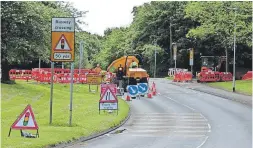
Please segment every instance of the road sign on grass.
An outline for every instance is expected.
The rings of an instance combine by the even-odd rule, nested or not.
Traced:
[[[108,85],[101,96],[100,100],[99,101],[99,112],[100,114],[100,110],[117,110],[117,115],[118,113],[118,100],[115,94],[110,88]]]
[[[38,134],[38,126],[34,116],[34,114],[32,110],[31,105],[27,105],[27,106],[24,110],[15,121],[11,126],[10,128],[9,135],[10,137],[11,129],[22,130],[37,130],[37,136]]]

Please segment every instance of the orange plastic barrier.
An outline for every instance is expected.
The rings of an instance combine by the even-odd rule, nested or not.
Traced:
[[[10,79],[13,80],[19,79],[26,80],[27,80],[27,81],[32,79],[32,71],[30,70],[21,70],[11,69],[9,72]]]
[[[252,71],[248,71],[242,78],[242,80],[252,80]]]
[[[191,72],[186,72],[184,75],[185,81],[192,81],[192,76]]]

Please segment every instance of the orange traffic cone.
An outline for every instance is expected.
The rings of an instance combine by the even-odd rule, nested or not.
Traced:
[[[156,96],[156,89],[154,87],[153,92],[153,96]]]
[[[152,92],[151,94],[152,90],[149,88],[148,94],[148,98],[150,98],[151,100],[152,96]]]
[[[130,97],[127,92],[126,102],[127,101],[131,101]]]

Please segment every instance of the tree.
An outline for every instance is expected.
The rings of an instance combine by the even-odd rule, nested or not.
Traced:
[[[197,38],[201,40],[205,40],[209,38],[213,38],[213,46],[208,48],[212,50],[215,48],[218,48],[218,52],[223,53],[227,56],[231,55],[234,39],[234,22],[236,22],[237,26],[236,32],[237,44],[242,45],[247,45],[248,47],[252,47],[252,11],[251,7],[253,2],[190,2],[185,9],[186,15],[184,16],[198,22],[202,25],[192,29],[188,32],[187,37],[193,37]],[[242,49],[249,54],[237,54],[237,57],[242,60],[245,58],[250,58],[250,51],[246,48]],[[237,8],[237,15],[235,19],[235,12],[230,8]],[[239,51],[241,52],[239,47]]]
[[[26,64],[38,59],[40,57],[44,61],[49,62],[50,53],[51,47],[51,18],[59,16],[71,16],[82,17],[86,12],[80,12],[73,8],[74,7],[70,4],[62,2],[20,2],[6,1],[1,3],[1,23],[2,21],[1,30],[2,35],[1,38],[1,60],[2,68],[1,66],[2,74],[1,81],[5,82],[9,81],[9,77],[8,73],[12,65],[21,64]],[[79,24],[83,22],[77,21],[77,29]]]

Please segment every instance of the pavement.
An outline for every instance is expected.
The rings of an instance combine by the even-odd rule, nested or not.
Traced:
[[[117,130],[94,139],[88,141],[76,143],[65,147],[71,148],[251,148],[252,146],[252,109],[250,106],[234,101],[198,91],[183,86],[177,86],[166,80],[162,79],[150,79],[156,83],[158,94],[150,99],[146,97],[130,101],[129,103],[131,107],[131,116],[125,124]]]
[[[236,93],[230,92],[225,90],[212,87],[208,86],[208,85],[195,82],[191,83],[189,83],[173,82],[170,80],[168,81],[172,83],[171,84],[195,90],[210,94],[221,97],[222,98],[231,100],[239,102],[245,104],[249,106],[252,106],[252,96],[241,94],[234,92]]]

